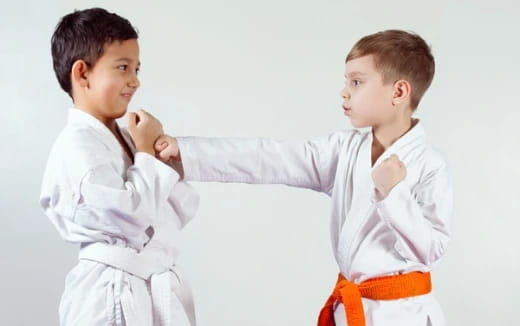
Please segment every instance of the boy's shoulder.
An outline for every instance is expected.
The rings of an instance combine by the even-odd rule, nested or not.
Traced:
[[[420,144],[421,151],[422,161],[425,161],[430,168],[431,169],[439,170],[447,167],[448,163],[447,158],[441,149],[434,144],[427,135],[422,125],[418,127],[420,127],[422,132],[422,141],[417,142]]]
[[[49,156],[49,164],[53,166],[60,166],[64,169],[63,173],[72,173],[80,176],[101,165],[108,164],[113,160],[114,154],[108,144],[111,140],[103,139],[103,135],[99,135],[99,131],[88,125],[69,121],[62,130],[56,139],[51,149]]]
[[[439,178],[446,178],[450,181],[452,177],[448,160],[444,153],[440,149],[425,138],[424,141],[418,143],[415,151],[412,151],[406,161],[407,161],[408,174],[412,180],[416,180],[416,184],[418,187],[423,186]]]
[[[97,156],[96,153],[105,154],[109,151],[109,147],[96,130],[86,125],[72,124],[67,124],[61,132],[56,140],[54,147],[58,147],[68,156],[76,155],[85,156]]]
[[[435,145],[434,145],[430,139],[422,121],[419,121],[413,128],[413,129],[399,139],[397,152],[401,151],[404,156],[409,156],[409,163],[415,162],[421,165],[425,173],[432,170],[439,170],[447,167],[447,160],[445,154]]]
[[[445,155],[438,147],[433,144],[429,142],[426,142],[425,147],[425,151],[428,156],[430,162],[435,164],[436,165],[447,165],[447,159]]]

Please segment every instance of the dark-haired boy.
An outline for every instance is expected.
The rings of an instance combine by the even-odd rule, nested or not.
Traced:
[[[99,8],[72,12],[62,18],[52,37],[52,53],[55,72],[61,86],[73,100],[74,108],[70,109],[67,124],[54,144],[49,157],[42,185],[40,204],[63,238],[67,241],[80,245],[79,262],[67,276],[60,306],[60,325],[112,325],[196,325],[190,289],[176,267],[180,231],[194,215],[198,204],[198,198],[189,185],[179,180],[179,174],[155,158],[154,143],[163,132],[159,121],[143,110],[129,114],[127,130],[118,126],[116,120],[126,114],[129,102],[140,85],[137,74],[140,66],[137,33],[128,20]]]

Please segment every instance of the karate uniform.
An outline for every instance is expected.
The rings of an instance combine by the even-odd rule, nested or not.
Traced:
[[[176,265],[180,231],[194,215],[198,206],[198,196],[190,186],[179,179],[177,172],[150,155],[142,152],[136,153],[133,143],[126,129],[121,129],[122,136],[135,156],[133,163],[109,129],[94,117],[78,109],[70,109],[66,126],[54,144],[49,157],[43,180],[40,201],[41,206],[64,240],[80,245],[79,263],[68,274],[59,310],[60,324],[73,326],[114,325],[144,326],[153,325],[195,326],[195,318],[190,288]]]
[[[452,208],[452,187],[446,163],[442,155],[428,143],[422,124],[418,120],[414,127],[388,148],[374,164],[375,167],[392,154],[396,154],[407,167],[406,179],[396,185],[384,200],[378,200],[371,175],[372,167],[371,158],[372,130],[352,130],[336,132],[327,137],[311,141],[295,142],[284,142],[266,139],[250,139],[179,137],[178,142],[184,168],[185,180],[263,184],[281,184],[310,189],[327,194],[332,199],[331,236],[334,253],[341,274],[355,284],[376,277],[402,274],[416,271],[428,273],[444,254],[449,240]],[[386,301],[362,299],[367,325],[390,325],[409,326],[428,325],[441,326],[445,324],[442,311],[432,293],[404,299]],[[334,320],[338,326],[346,325],[345,312],[342,304],[338,303],[334,312]],[[330,290],[334,287],[335,276],[331,275]]]

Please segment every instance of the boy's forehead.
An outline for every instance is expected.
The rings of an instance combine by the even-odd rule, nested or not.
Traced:
[[[129,39],[131,40],[119,41],[115,41],[111,43],[105,45],[104,50],[104,56],[109,57],[114,60],[125,59],[125,61],[134,61],[139,62],[139,47],[138,43],[136,39]]]
[[[347,61],[345,65],[345,77],[349,77],[353,75],[366,75],[371,74],[378,71],[375,70],[374,60],[372,55],[367,55]]]

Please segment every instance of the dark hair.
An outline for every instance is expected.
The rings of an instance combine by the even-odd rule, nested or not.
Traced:
[[[63,17],[58,24],[51,39],[51,47],[54,71],[61,87],[72,99],[72,88],[70,75],[72,66],[76,60],[84,60],[89,67],[93,67],[98,59],[103,55],[104,46],[115,41],[122,41],[138,38],[137,32],[128,20],[114,13],[111,13],[101,8],[94,8],[83,10],[77,10]]]

